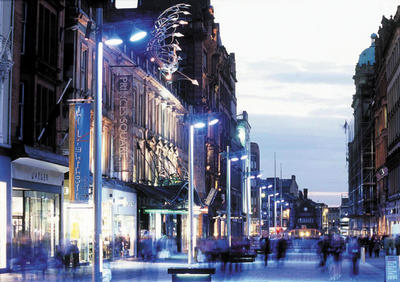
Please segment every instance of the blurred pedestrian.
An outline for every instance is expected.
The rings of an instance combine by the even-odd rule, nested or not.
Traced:
[[[374,249],[375,257],[379,257],[379,255],[381,247],[381,243],[378,237],[376,236],[374,239],[374,247],[373,247]]]
[[[339,280],[341,277],[341,271],[342,273],[341,266],[341,255],[344,249],[344,241],[338,234],[334,234],[331,239],[330,242],[330,252],[333,258],[333,262],[331,266],[331,279],[334,280]]]
[[[394,245],[395,245],[393,241],[394,241],[391,235],[386,237],[385,236],[384,243],[384,247],[386,255],[392,255],[393,253]]]
[[[359,262],[361,250],[359,243],[356,237],[352,237],[349,242],[349,251],[352,261],[352,275],[355,276],[359,274]]]
[[[287,249],[287,242],[283,235],[282,235],[280,239],[278,240],[277,247],[277,266],[283,265],[283,262],[285,258]]]
[[[370,258],[372,257],[374,242],[374,236],[370,236],[368,239],[368,243],[367,244],[369,256]]]
[[[80,264],[79,259],[79,249],[77,245],[77,241],[76,240],[72,242],[70,250],[71,257],[72,261],[72,265],[73,275],[75,277],[77,269],[78,268]]]
[[[322,239],[318,242],[318,250],[320,257],[320,262],[319,266],[323,268],[323,269],[325,268],[329,252],[329,240],[328,236],[324,235]]]
[[[399,256],[400,254],[400,236],[398,233],[395,238],[395,243],[396,255]]]
[[[261,243],[262,249],[264,253],[264,261],[266,267],[268,264],[268,259],[269,255],[271,252],[271,247],[269,237],[262,237],[261,239]]]
[[[39,242],[39,244],[35,247],[34,252],[34,263],[36,270],[38,270],[42,275],[42,279],[45,280],[45,274],[48,267],[48,256],[47,251],[43,246],[41,242]]]
[[[57,272],[57,276],[62,276],[63,269],[64,265],[64,252],[62,246],[58,246],[60,245],[56,246],[55,256],[54,257],[55,263],[54,267],[55,266]]]

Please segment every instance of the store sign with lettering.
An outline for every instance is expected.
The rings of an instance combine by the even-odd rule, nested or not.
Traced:
[[[89,198],[89,183],[90,185],[89,163],[90,127],[90,118],[91,104],[83,103],[81,104],[74,104],[70,106],[70,122],[69,135],[70,155],[69,162],[70,170],[69,174],[70,180],[70,201],[87,202]]]
[[[64,174],[60,172],[41,168],[23,164],[19,163],[13,163],[12,172],[13,178],[26,181],[45,184],[60,186],[63,184]]]
[[[118,75],[116,81],[116,100],[115,119],[114,152],[114,170],[121,173],[123,180],[129,180],[133,171],[132,152],[133,143],[131,139],[132,130],[133,108],[133,79],[132,75]]]

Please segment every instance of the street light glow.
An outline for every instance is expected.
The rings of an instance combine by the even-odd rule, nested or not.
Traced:
[[[216,118],[215,118],[209,122],[210,127],[211,126],[216,124],[220,121]]]
[[[248,155],[243,155],[243,157],[242,155],[240,159],[242,160],[246,160],[248,157]]]
[[[235,162],[239,160],[240,159],[236,157],[232,157],[234,158],[231,158],[231,162]]]
[[[132,34],[129,40],[132,42],[135,42],[140,40],[146,37],[147,36],[147,32],[145,31],[139,31],[139,32]]]
[[[267,188],[272,188],[274,186],[271,184],[267,186],[269,187]]]
[[[136,9],[138,6],[138,1],[136,0],[115,0],[115,8],[118,9]]]
[[[206,124],[203,122],[198,122],[193,125],[195,129],[196,128],[199,129],[205,127]]]
[[[259,174],[255,177],[260,178],[262,177],[262,174]]]
[[[115,37],[111,38],[107,40],[105,40],[105,44],[109,46],[117,46],[121,44],[123,43],[121,42],[123,42],[121,38],[120,38]]]

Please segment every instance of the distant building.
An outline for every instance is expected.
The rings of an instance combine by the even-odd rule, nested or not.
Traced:
[[[261,179],[255,177],[251,182],[251,203],[252,215],[251,234],[255,236],[260,234],[260,225],[259,220],[261,211],[260,206],[260,195]],[[250,142],[250,170],[253,176],[256,176],[260,174],[260,150],[258,144],[254,142]]]
[[[315,229],[322,230],[322,215],[321,206],[317,203],[308,198],[308,189],[305,188],[302,193],[300,190],[298,199],[296,202],[294,210],[294,229]]]
[[[350,204],[349,199],[347,196],[343,196],[341,197],[340,214],[340,234],[343,235],[349,235],[349,225],[350,217],[349,219],[350,211]]]
[[[354,137],[349,143],[349,161],[348,165],[349,189],[349,196],[351,209],[350,222],[350,231],[351,235],[370,235],[376,232],[377,228],[376,189],[375,181],[374,138],[374,127],[372,105],[372,99],[374,95],[375,42],[376,35],[373,34],[371,46],[363,51],[360,55],[355,71],[354,80],[356,92],[353,96],[352,108],[354,109]]]
[[[381,39],[380,56],[379,60],[385,65],[386,83],[386,93],[387,109],[387,124],[381,125],[379,129],[381,129],[386,125],[387,127],[387,150],[386,163],[384,164],[382,159],[377,165],[377,179],[379,179],[379,189],[380,195],[378,199],[381,217],[379,222],[381,223],[380,232],[386,231],[387,234],[393,234],[394,226],[399,224],[400,218],[400,125],[400,111],[399,107],[400,99],[400,74],[399,69],[400,55],[400,7],[398,7],[395,16],[389,20],[383,19],[379,35]],[[383,95],[381,92],[385,91],[383,86],[378,94]],[[384,214],[382,215],[384,205],[386,204]],[[382,134],[386,133],[383,130]],[[383,109],[385,110],[385,104]]]
[[[330,234],[334,233],[339,234],[340,232],[340,208],[338,207],[328,207],[328,231]]]

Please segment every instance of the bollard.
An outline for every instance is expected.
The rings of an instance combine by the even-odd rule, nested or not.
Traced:
[[[361,247],[361,262],[364,263],[365,263],[365,247]]]

